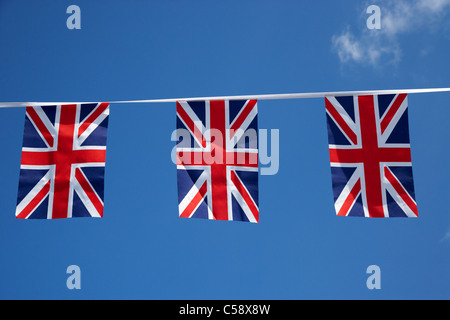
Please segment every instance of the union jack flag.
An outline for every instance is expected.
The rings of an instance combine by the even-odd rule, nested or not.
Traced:
[[[20,172],[16,217],[24,219],[52,219],[78,217],[103,217],[104,178],[106,145],[109,106],[107,102],[96,104],[78,104],[47,106],[27,107],[25,120]]]
[[[177,136],[179,142],[176,147],[178,186],[179,216],[189,218],[199,218],[219,220],[233,220],[259,223],[258,194],[258,151],[257,120],[257,100],[233,101],[221,101],[195,101],[191,102],[177,101]]]
[[[336,213],[340,216],[392,217],[418,217],[417,205],[415,199],[412,170],[409,135],[407,105],[407,94],[394,94],[392,95],[374,95],[335,97],[325,97],[333,191]]]

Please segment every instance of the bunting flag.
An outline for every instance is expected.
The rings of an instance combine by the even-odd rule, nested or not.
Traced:
[[[177,161],[179,216],[189,218],[198,218],[220,220],[233,220],[259,223],[258,194],[258,159],[257,100],[207,100],[205,101],[177,101],[177,134],[178,142],[176,147]]]
[[[407,94],[400,94],[347,96],[337,97],[329,96],[325,98],[333,192],[337,216],[392,217],[418,217],[418,212],[415,200],[410,149],[407,106]]]
[[[104,177],[109,103],[91,103],[89,104],[73,104],[49,106],[39,106],[27,107],[25,120],[16,214],[16,218],[27,219],[51,219],[81,217],[103,217],[103,211]]]
[[[116,104],[177,102],[177,144],[173,153],[177,168],[179,217],[259,222],[258,187],[258,147],[257,100],[325,98],[334,204],[338,216],[390,217],[419,217],[415,199],[408,125],[407,94],[439,92],[450,92],[450,87],[417,89],[323,92],[155,99],[112,101]],[[16,217],[22,219],[53,219],[77,217],[103,217],[106,144],[109,110],[109,103],[85,102],[0,102],[0,108],[26,107],[26,111],[16,211]]]

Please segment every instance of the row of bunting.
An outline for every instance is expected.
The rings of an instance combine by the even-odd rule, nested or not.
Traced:
[[[338,216],[382,217],[418,217],[413,184],[407,108],[407,95],[403,93],[378,95],[326,96],[325,101],[332,183],[335,209]],[[257,100],[202,100],[202,101],[176,101],[178,142],[176,149],[179,217],[259,222],[258,185],[258,143]],[[49,106],[34,106],[26,108],[16,213],[16,217],[22,219],[51,219],[81,217],[103,217],[105,164],[109,103],[87,103]]]

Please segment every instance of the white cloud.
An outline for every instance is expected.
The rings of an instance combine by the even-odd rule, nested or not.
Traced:
[[[434,13],[441,12],[448,6],[450,6],[450,0],[419,0],[417,4],[418,7],[424,9],[424,10],[428,10]]]
[[[380,8],[381,15],[381,29],[368,30],[365,26],[365,21],[360,21],[361,25],[364,26],[360,34],[356,35],[348,28],[339,34],[335,34],[332,38],[332,47],[337,53],[341,62],[345,63],[352,62],[377,66],[381,60],[390,65],[395,65],[400,62],[402,52],[398,38],[403,35],[409,33],[419,32],[441,26],[449,11],[450,5],[450,0],[388,0],[386,1],[381,1],[377,4]],[[363,19],[367,19],[370,16],[364,12]]]
[[[363,51],[359,42],[355,38],[353,34],[348,30],[337,36],[333,36],[332,41],[333,44],[336,49],[338,54],[341,61],[346,62],[350,60],[359,61],[363,58]]]
[[[388,8],[388,7],[382,9],[382,14],[381,18],[382,24],[382,29],[379,31],[389,36],[394,36],[400,33],[403,33],[408,31],[413,27],[416,22],[414,18],[415,14],[413,7],[410,6],[410,3],[406,3],[403,1],[398,1],[392,6]]]
[[[445,234],[441,240],[441,242],[446,241],[450,241],[450,230],[448,230],[446,234]]]
[[[348,29],[338,35],[334,35],[332,38],[332,44],[333,48],[338,54],[340,61],[345,63],[352,61],[364,64],[376,65],[381,58],[390,63],[395,64],[400,60],[401,55],[401,51],[397,42],[396,41],[386,40],[381,37],[377,33],[369,34],[368,32],[364,31],[363,35],[358,38]]]

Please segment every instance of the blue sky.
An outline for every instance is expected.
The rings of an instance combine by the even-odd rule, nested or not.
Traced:
[[[105,210],[103,219],[67,219],[51,221],[23,221],[15,218],[15,212],[25,109],[0,109],[0,134],[3,144],[0,162],[0,299],[450,299],[450,213],[447,201],[450,194],[449,93],[409,94],[409,122],[418,219],[369,219],[336,217],[333,204],[324,100],[316,99],[260,101],[258,120],[260,129],[280,129],[280,169],[275,176],[260,176],[259,187],[260,224],[178,218],[176,168],[170,157],[174,144],[170,136],[176,125],[175,104],[111,104],[105,178]],[[378,1],[114,1],[4,1],[0,3],[0,101],[5,102],[38,101],[96,101],[325,91],[449,87],[450,23],[450,0]],[[68,30],[66,8],[73,3],[81,8],[81,30]],[[381,30],[368,30],[366,7],[377,4],[381,10]],[[81,270],[81,290],[68,290],[66,268],[77,264]],[[366,268],[377,264],[381,271],[381,290],[368,290]]]

